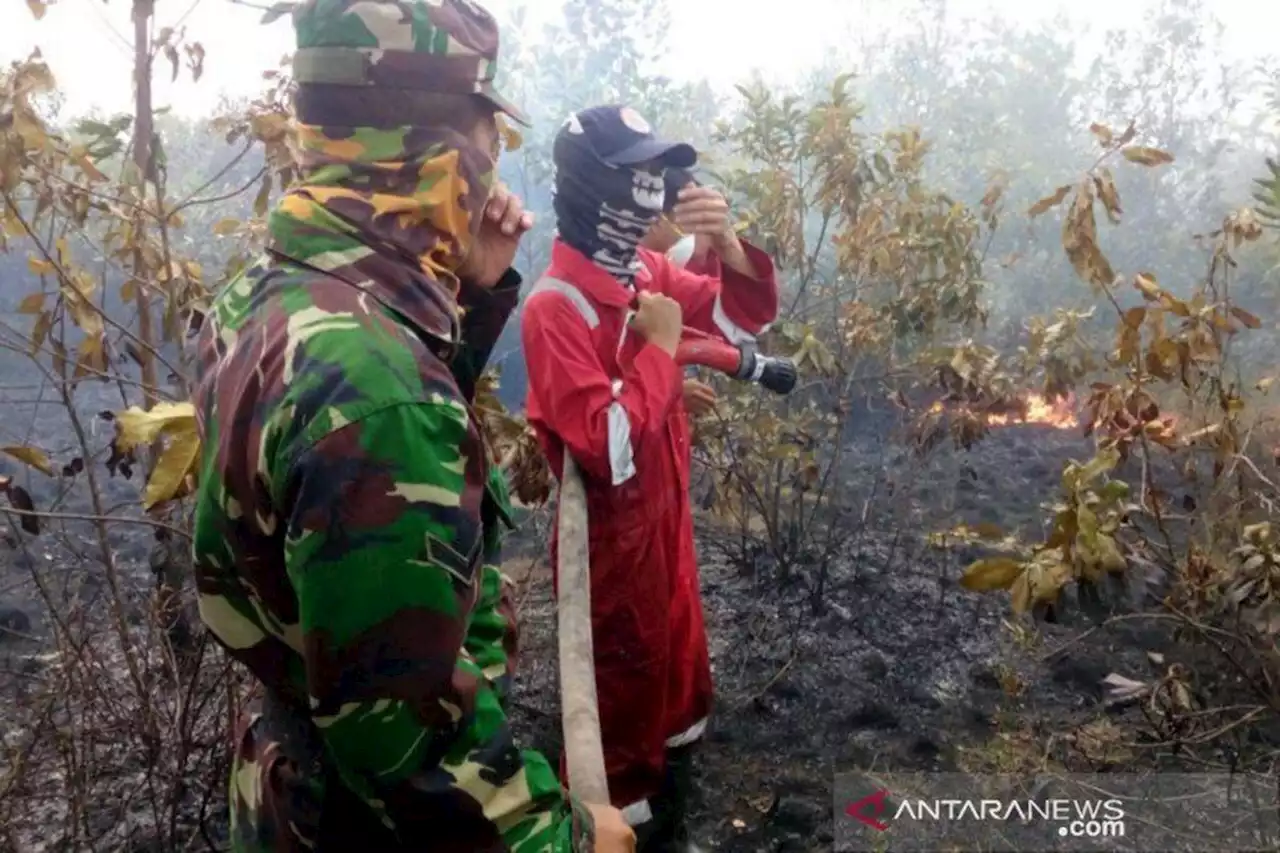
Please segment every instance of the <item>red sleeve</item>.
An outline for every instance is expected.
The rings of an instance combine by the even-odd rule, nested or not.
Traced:
[[[653,289],[664,293],[681,303],[685,325],[723,338],[730,343],[738,344],[762,334],[777,317],[779,297],[774,265],[768,253],[742,240],[745,254],[759,274],[759,278],[752,278],[722,263],[712,252],[702,262],[695,259],[684,270],[672,264],[663,256],[652,252],[646,260],[653,277]]]
[[[526,304],[521,319],[522,341],[528,376],[528,391],[544,427],[562,441],[586,474],[617,486],[634,475],[634,451],[646,437],[663,429],[670,410],[682,395],[682,373],[671,356],[659,348],[646,343],[624,371],[617,389],[603,367],[593,345],[587,323],[570,300],[557,292],[536,293]]]

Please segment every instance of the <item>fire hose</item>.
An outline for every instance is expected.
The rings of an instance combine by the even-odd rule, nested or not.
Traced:
[[[581,802],[600,805],[610,804],[605,766],[595,679],[591,611],[587,506],[584,484],[576,464],[566,447],[560,481],[558,545],[558,639],[565,760],[569,785]],[[753,344],[737,346],[686,327],[674,358],[680,366],[706,366],[738,380],[753,382],[777,394],[788,394],[793,390],[797,377],[794,363],[789,359],[762,355]]]

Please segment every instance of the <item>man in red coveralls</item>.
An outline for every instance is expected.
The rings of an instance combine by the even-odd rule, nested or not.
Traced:
[[[613,803],[636,829],[641,850],[689,850],[687,819],[691,749],[703,736],[711,703],[712,685],[697,573],[689,492],[690,454],[687,419],[682,400],[682,371],[673,358],[683,324],[730,339],[739,332],[757,333],[775,318],[778,298],[772,262],[766,254],[736,239],[723,198],[712,190],[689,194],[672,211],[673,222],[685,233],[704,235],[723,264],[722,278],[696,274],[639,245],[663,211],[665,170],[693,167],[697,154],[690,145],[659,140],[636,110],[608,105],[573,114],[557,135],[553,149],[557,230],[550,266],[526,299],[520,326],[529,380],[527,414],[557,475],[567,448],[582,471],[587,497],[596,675],[607,772]]]

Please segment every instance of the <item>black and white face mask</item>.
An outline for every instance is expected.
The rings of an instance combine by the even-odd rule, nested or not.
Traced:
[[[664,199],[663,169],[656,167],[651,170],[629,167],[612,167],[602,162],[593,151],[575,118],[571,117],[555,140],[553,155],[555,170],[553,205],[560,238],[567,244],[588,257],[626,286],[633,286],[638,267],[637,248],[662,212]]]

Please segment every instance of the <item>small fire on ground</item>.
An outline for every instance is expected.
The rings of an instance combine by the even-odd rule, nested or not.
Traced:
[[[988,426],[1001,426],[1017,424],[1039,424],[1062,430],[1076,429],[1080,426],[1072,398],[1059,399],[1051,402],[1039,394],[1029,393],[1022,399],[1026,407],[1025,412],[1018,411],[1003,413],[986,413],[983,418]],[[936,413],[944,411],[947,407],[941,400],[933,404],[930,411]]]

